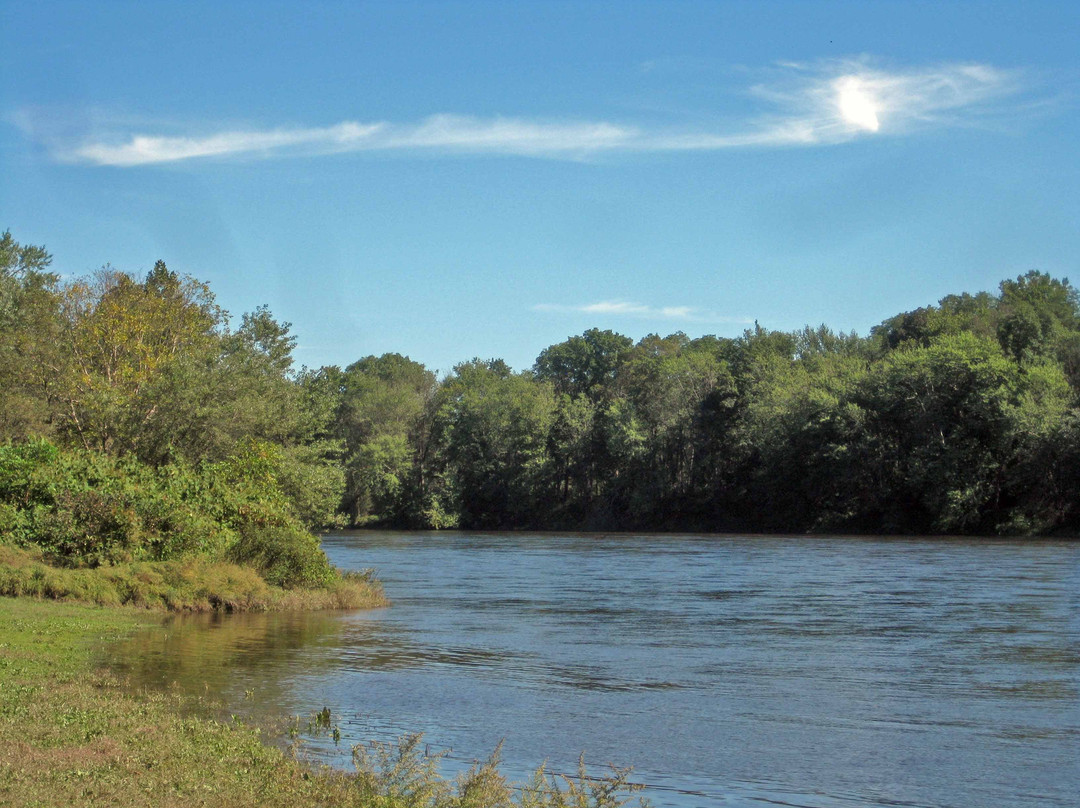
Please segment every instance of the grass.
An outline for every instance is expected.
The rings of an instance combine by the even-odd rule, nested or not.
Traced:
[[[185,715],[183,698],[173,694],[129,694],[116,676],[95,668],[94,659],[101,644],[131,633],[147,620],[139,612],[5,598],[0,601],[0,619],[4,627],[0,649],[0,781],[0,805],[27,806],[127,805],[136,806],[239,806],[352,805],[345,776],[326,773],[317,776],[285,758],[281,752],[263,744],[256,729]]]
[[[182,561],[136,562],[89,568],[65,568],[48,565],[40,552],[0,544],[0,595],[71,601],[108,606],[130,605],[153,610],[182,611],[263,611],[273,609],[339,609],[370,608],[388,605],[381,586],[370,573],[347,573],[338,575],[325,587],[288,589],[270,585],[252,568],[226,562],[213,562],[197,558]]]
[[[221,722],[204,716],[210,712],[179,693],[134,693],[115,674],[96,666],[102,647],[155,622],[149,612],[24,598],[0,598],[0,767],[0,806],[51,808],[112,805],[215,808],[229,806],[341,806],[345,808],[613,808],[628,803],[627,771],[608,778],[554,778],[540,771],[531,783],[514,787],[498,773],[497,756],[451,782],[439,777],[432,759],[421,753],[419,739],[405,739],[401,744],[356,747],[356,774],[312,767],[263,742],[261,731],[237,721]]]

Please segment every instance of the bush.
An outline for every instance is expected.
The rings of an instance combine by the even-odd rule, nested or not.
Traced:
[[[44,440],[24,444],[0,446],[0,542],[24,548],[35,548],[50,565],[72,568],[103,567],[146,561],[198,560],[247,564],[263,575],[271,585],[292,589],[303,587],[327,588],[339,580],[315,537],[308,532],[278,479],[283,457],[276,447],[251,440],[241,445],[234,456],[221,462],[195,465],[179,462],[155,469],[132,458],[113,458],[101,453],[82,450],[61,450]]]
[[[250,566],[259,571],[268,583],[285,588],[326,588],[337,578],[336,570],[331,566],[316,537],[296,528],[284,527],[261,527],[247,524],[240,531],[240,537],[228,552],[228,558],[233,562]]]
[[[65,490],[58,493],[56,508],[43,512],[34,524],[35,540],[46,552],[48,559],[54,563],[94,566],[131,561],[137,556],[143,556],[141,521],[127,498],[115,491],[87,489],[83,490]]]
[[[38,471],[43,467],[56,463],[59,453],[59,449],[46,440],[34,440],[25,443],[0,446],[0,500],[19,504],[24,507],[34,503],[50,501],[47,481],[42,479]]]

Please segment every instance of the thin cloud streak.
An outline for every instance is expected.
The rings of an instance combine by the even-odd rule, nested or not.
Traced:
[[[727,149],[835,145],[861,137],[905,134],[931,127],[964,125],[1004,110],[1002,100],[1021,91],[1020,74],[980,64],[958,64],[890,71],[873,67],[868,58],[812,64],[783,64],[774,69],[769,79],[750,88],[750,93],[772,107],[774,112],[752,120],[733,122],[729,132],[689,132],[654,130],[605,121],[557,122],[509,118],[481,118],[453,115],[434,115],[414,124],[346,121],[326,127],[221,132],[200,138],[135,134],[117,142],[93,141],[54,151],[62,161],[126,167],[214,157],[270,157],[372,151],[433,151],[451,153],[516,155],[560,159],[581,159],[604,153],[703,151]]]
[[[677,320],[687,322],[698,322],[751,324],[753,319],[726,316],[703,311],[697,308],[688,306],[653,306],[625,300],[606,300],[594,303],[578,305],[556,304],[537,304],[532,307],[533,311],[549,313],[606,315],[655,320]]]
[[[405,127],[382,122],[374,123],[343,122],[330,127],[286,130],[226,132],[202,138],[137,135],[122,144],[89,143],[58,155],[62,160],[123,167],[179,161],[197,157],[226,156],[284,156],[288,154],[326,154],[358,151],[439,149],[453,151],[544,156],[574,156],[612,149],[631,142],[636,132],[607,123],[547,124],[511,119],[484,120],[461,116],[439,115],[430,117],[417,126]]]
[[[128,143],[117,145],[94,143],[83,145],[67,155],[72,161],[88,162],[100,165],[131,166],[177,161],[200,157],[262,153],[268,156],[288,148],[302,146],[345,150],[369,138],[384,125],[380,124],[364,125],[353,122],[345,122],[331,127],[286,130],[226,132],[202,138],[135,135]]]

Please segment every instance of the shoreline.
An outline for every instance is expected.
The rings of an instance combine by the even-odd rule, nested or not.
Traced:
[[[7,752],[0,759],[0,804],[60,806],[113,804],[143,806],[294,806],[298,804],[362,805],[350,787],[348,774],[312,769],[265,743],[259,729],[198,716],[190,698],[170,693],[129,693],[123,680],[94,664],[100,644],[121,639],[145,626],[151,612],[18,598],[1,598],[0,619],[6,627],[0,649],[0,740]]]
[[[135,562],[90,568],[68,568],[49,565],[40,553],[0,543],[0,596],[28,597],[109,607],[130,606],[156,612],[232,612],[378,608],[389,605],[381,584],[370,569],[358,573],[338,571],[336,578],[323,588],[285,588],[271,585],[253,569],[228,562],[214,562],[198,558],[179,561]]]
[[[153,621],[159,613],[127,607],[108,607],[21,597],[0,597],[0,714],[0,805],[32,805],[42,808],[112,805],[128,807],[285,808],[307,805],[347,808],[463,808],[553,808],[568,804],[591,808],[615,808],[638,803],[626,769],[607,777],[591,778],[583,770],[574,778],[557,777],[541,769],[526,783],[511,783],[498,771],[498,752],[451,781],[437,772],[438,758],[425,755],[419,736],[403,737],[396,745],[363,744],[354,748],[355,773],[305,761],[275,745],[261,729],[237,719],[219,720],[209,716],[213,706],[203,699],[174,691],[132,690],[129,682],[97,663],[102,644],[123,640]]]

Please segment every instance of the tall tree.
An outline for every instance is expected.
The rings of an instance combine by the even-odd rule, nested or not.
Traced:
[[[155,432],[155,420],[161,408],[160,397],[153,389],[174,364],[215,353],[225,316],[206,285],[187,277],[178,277],[159,262],[144,282],[106,267],[89,279],[72,281],[61,290],[65,349],[73,366],[61,395],[63,429],[85,447],[111,452],[137,451],[144,437]]]
[[[513,374],[501,360],[474,361],[457,365],[440,390],[436,432],[446,449],[446,459],[453,477],[462,521],[466,527],[491,528],[527,524],[535,518],[538,506],[536,495],[550,475],[546,465],[546,445],[556,409],[554,394],[550,384],[536,381],[531,373]]]
[[[436,387],[436,376],[422,365],[395,352],[379,356],[368,356],[347,367],[341,377],[342,392],[337,415],[337,431],[346,443],[347,484],[344,505],[354,523],[375,520],[408,523],[416,521],[418,512],[423,511],[428,495],[424,472],[427,466],[429,427],[427,417]]]
[[[0,238],[0,439],[20,438],[51,432],[50,402],[66,361],[60,346],[59,299],[57,295],[57,275],[48,271],[52,258],[43,247],[19,244],[8,230]]]
[[[600,401],[612,389],[619,369],[629,356],[634,343],[629,338],[611,331],[594,328],[544,350],[536,360],[534,371],[538,380],[550,382],[558,393],[575,397],[583,395],[595,402]]]

